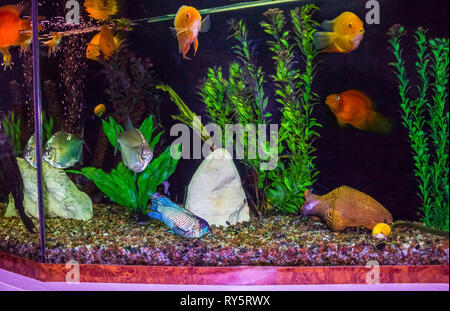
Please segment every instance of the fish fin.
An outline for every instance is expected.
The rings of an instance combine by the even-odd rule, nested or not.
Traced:
[[[392,122],[387,118],[381,114],[375,111],[371,110],[368,117],[367,118],[361,128],[362,129],[369,131],[380,133],[389,133],[392,129]]]
[[[159,212],[152,211],[147,214],[147,215],[152,218],[156,219],[160,221],[163,221],[162,218],[161,214],[157,213]]]
[[[209,31],[210,29],[211,24],[210,17],[208,14],[202,21],[201,24],[200,32],[202,32],[204,33]]]
[[[349,127],[344,123],[338,118],[336,118],[337,122],[341,128]]]
[[[184,236],[182,237],[187,237],[187,231],[183,230],[179,228],[172,228],[171,232],[172,230],[172,234],[173,232],[175,235]]]
[[[116,124],[114,124],[114,129],[116,137],[115,145],[114,148],[115,146],[114,152],[114,156],[116,156],[118,148],[118,143],[119,145],[118,138],[118,134],[119,136],[116,126]]]
[[[194,42],[194,57],[196,54],[199,46],[199,42],[197,37]]]
[[[91,155],[92,153],[92,152],[84,140],[83,143],[83,144],[86,148]]]
[[[192,59],[186,56],[190,49],[190,45],[186,45],[184,49],[182,51],[183,59],[191,60]]]
[[[174,37],[178,37],[181,34],[188,31],[188,29],[186,28],[178,28],[170,27],[170,29]]]
[[[127,117],[126,131],[133,129],[134,127],[132,123],[129,114]]]
[[[313,36],[313,44],[316,49],[316,50],[321,51],[326,49],[330,47],[334,44],[335,40],[335,36],[333,32],[315,32]]]
[[[334,24],[335,24],[333,20],[332,21],[328,20],[326,20],[321,23],[321,28],[328,32],[333,32],[334,30]]]

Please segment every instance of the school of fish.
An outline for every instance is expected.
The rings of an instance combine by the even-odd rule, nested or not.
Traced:
[[[361,90],[351,89],[343,92],[330,94],[324,102],[335,116],[338,124],[342,127],[351,126],[359,130],[386,133],[392,129],[391,121],[375,110],[372,100]],[[359,48],[365,33],[364,24],[358,16],[351,12],[344,12],[332,20],[326,20],[321,23],[321,31],[314,32],[313,43],[316,50],[321,53],[336,53],[347,54]],[[2,65],[4,69],[12,67],[11,47],[19,46],[21,54],[27,50],[32,40],[30,19],[20,17],[25,6],[17,5],[0,6],[0,52],[3,56]],[[148,215],[163,222],[176,234],[184,237],[199,238],[210,232],[209,224],[204,220],[175,204],[165,197],[157,197],[153,196],[151,210]],[[209,15],[203,18],[198,10],[191,6],[182,5],[179,9],[174,20],[174,27],[170,28],[177,40],[179,52],[183,59],[191,60],[188,55],[192,45],[194,49],[193,56],[197,54],[199,47],[198,34],[208,32],[211,23]],[[126,130],[116,134],[117,138],[115,154],[119,148],[125,166],[135,173],[143,172],[153,158],[153,151],[141,132],[129,123]],[[54,167],[63,169],[73,166],[82,160],[84,139],[80,136],[60,131],[54,134],[45,145],[43,159]],[[124,39],[105,23],[99,32],[94,35],[86,47],[86,58],[97,62],[108,61],[122,46]],[[106,21],[119,13],[119,5],[117,0],[86,0],[83,5],[90,17],[100,21]],[[48,56],[54,55],[57,51],[64,34],[51,32],[50,39],[43,42],[48,49]],[[24,157],[29,164],[36,168],[35,135],[33,134],[26,145]],[[96,116],[102,117],[106,110],[105,104],[98,104],[93,111]]]

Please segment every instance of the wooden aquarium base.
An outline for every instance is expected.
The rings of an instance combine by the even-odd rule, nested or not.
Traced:
[[[80,274],[80,282],[109,283],[162,284],[205,285],[306,285],[329,284],[366,284],[366,275],[374,269],[361,266],[338,266],[328,267],[324,266],[308,267],[245,266],[229,267],[185,267],[163,266],[141,266],[99,265],[81,264],[79,268]],[[449,265],[422,265],[420,266],[379,266],[380,276],[380,283],[449,283]],[[0,252],[0,269],[6,270],[45,282],[65,282],[68,272],[73,271],[73,267],[62,264],[43,264],[6,253]]]

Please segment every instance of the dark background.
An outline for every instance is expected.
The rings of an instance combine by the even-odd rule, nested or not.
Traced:
[[[416,55],[412,34],[420,25],[429,29],[428,37],[448,37],[448,0],[409,1],[405,0],[379,0],[381,11],[381,25],[365,25],[366,33],[363,41],[358,49],[349,54],[323,54],[319,56],[320,63],[313,88],[321,97],[321,104],[315,107],[314,116],[325,126],[318,130],[321,136],[316,142],[317,167],[320,171],[315,192],[323,194],[341,185],[347,185],[358,189],[374,197],[393,213],[394,219],[418,219],[416,214],[420,201],[417,196],[417,183],[413,173],[413,161],[406,131],[400,122],[400,102],[395,78],[388,64],[392,61],[392,53],[388,50],[387,31],[394,24],[399,23],[405,26],[409,32],[407,39],[403,40],[404,56],[408,66],[408,76],[414,84],[416,80],[414,66]],[[230,49],[232,43],[227,38],[229,34],[226,22],[231,18],[243,18],[247,23],[251,38],[255,43],[255,54],[269,81],[274,68],[265,42],[268,38],[259,25],[263,12],[270,7],[264,7],[211,15],[211,30],[199,36],[200,47],[197,55],[190,62],[181,58],[176,40],[171,34],[172,21],[138,25],[127,37],[127,45],[140,56],[151,58],[159,80],[172,86],[192,111],[202,115],[206,121],[205,107],[197,93],[208,67],[215,66],[226,67],[235,58]],[[375,103],[379,111],[393,120],[394,128],[390,134],[382,135],[350,129],[341,129],[323,101],[328,94],[341,92],[352,88],[357,88],[367,93]],[[158,0],[122,1],[121,15],[132,19],[157,16],[176,12],[181,5],[192,5],[199,9],[231,4],[229,0],[164,1]],[[344,11],[352,11],[365,21],[365,0],[331,0],[327,1],[305,1],[298,4],[314,2],[322,9],[315,17],[316,20],[332,19]],[[201,160],[181,160],[176,172],[171,178],[171,191],[176,201],[183,201],[186,187]],[[90,110],[104,97],[103,88],[104,78],[100,72],[101,65],[90,61],[87,83],[87,104]],[[16,66],[14,71],[0,71],[0,105],[7,106],[10,98],[8,83],[12,79],[21,80],[21,71]],[[178,113],[177,108],[168,101],[164,101],[161,108],[161,118],[168,136],[171,125],[175,123],[170,116]],[[54,12],[61,15],[62,6],[55,1],[39,1],[43,4],[40,15],[53,16]],[[55,78],[55,64],[45,57],[42,68],[43,80]],[[269,109],[274,115],[272,122],[277,123],[279,119],[278,106],[273,99],[271,84],[267,83],[266,91],[271,97]],[[281,5],[287,13],[295,5]],[[12,2],[0,0],[0,4],[8,4]]]

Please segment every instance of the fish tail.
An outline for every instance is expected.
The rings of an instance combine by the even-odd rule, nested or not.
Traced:
[[[116,124],[114,124],[114,128],[116,139],[115,143],[114,156],[116,156],[118,148],[118,134],[119,136],[116,126]]]
[[[321,51],[326,49],[330,47],[334,44],[335,40],[335,36],[333,32],[315,32],[313,36],[313,44],[316,49],[316,50]]]
[[[365,122],[365,124],[362,129],[374,132],[381,133],[389,133],[392,129],[392,122],[386,117],[379,113],[375,111],[371,110],[368,117],[367,118],[367,122]]]

